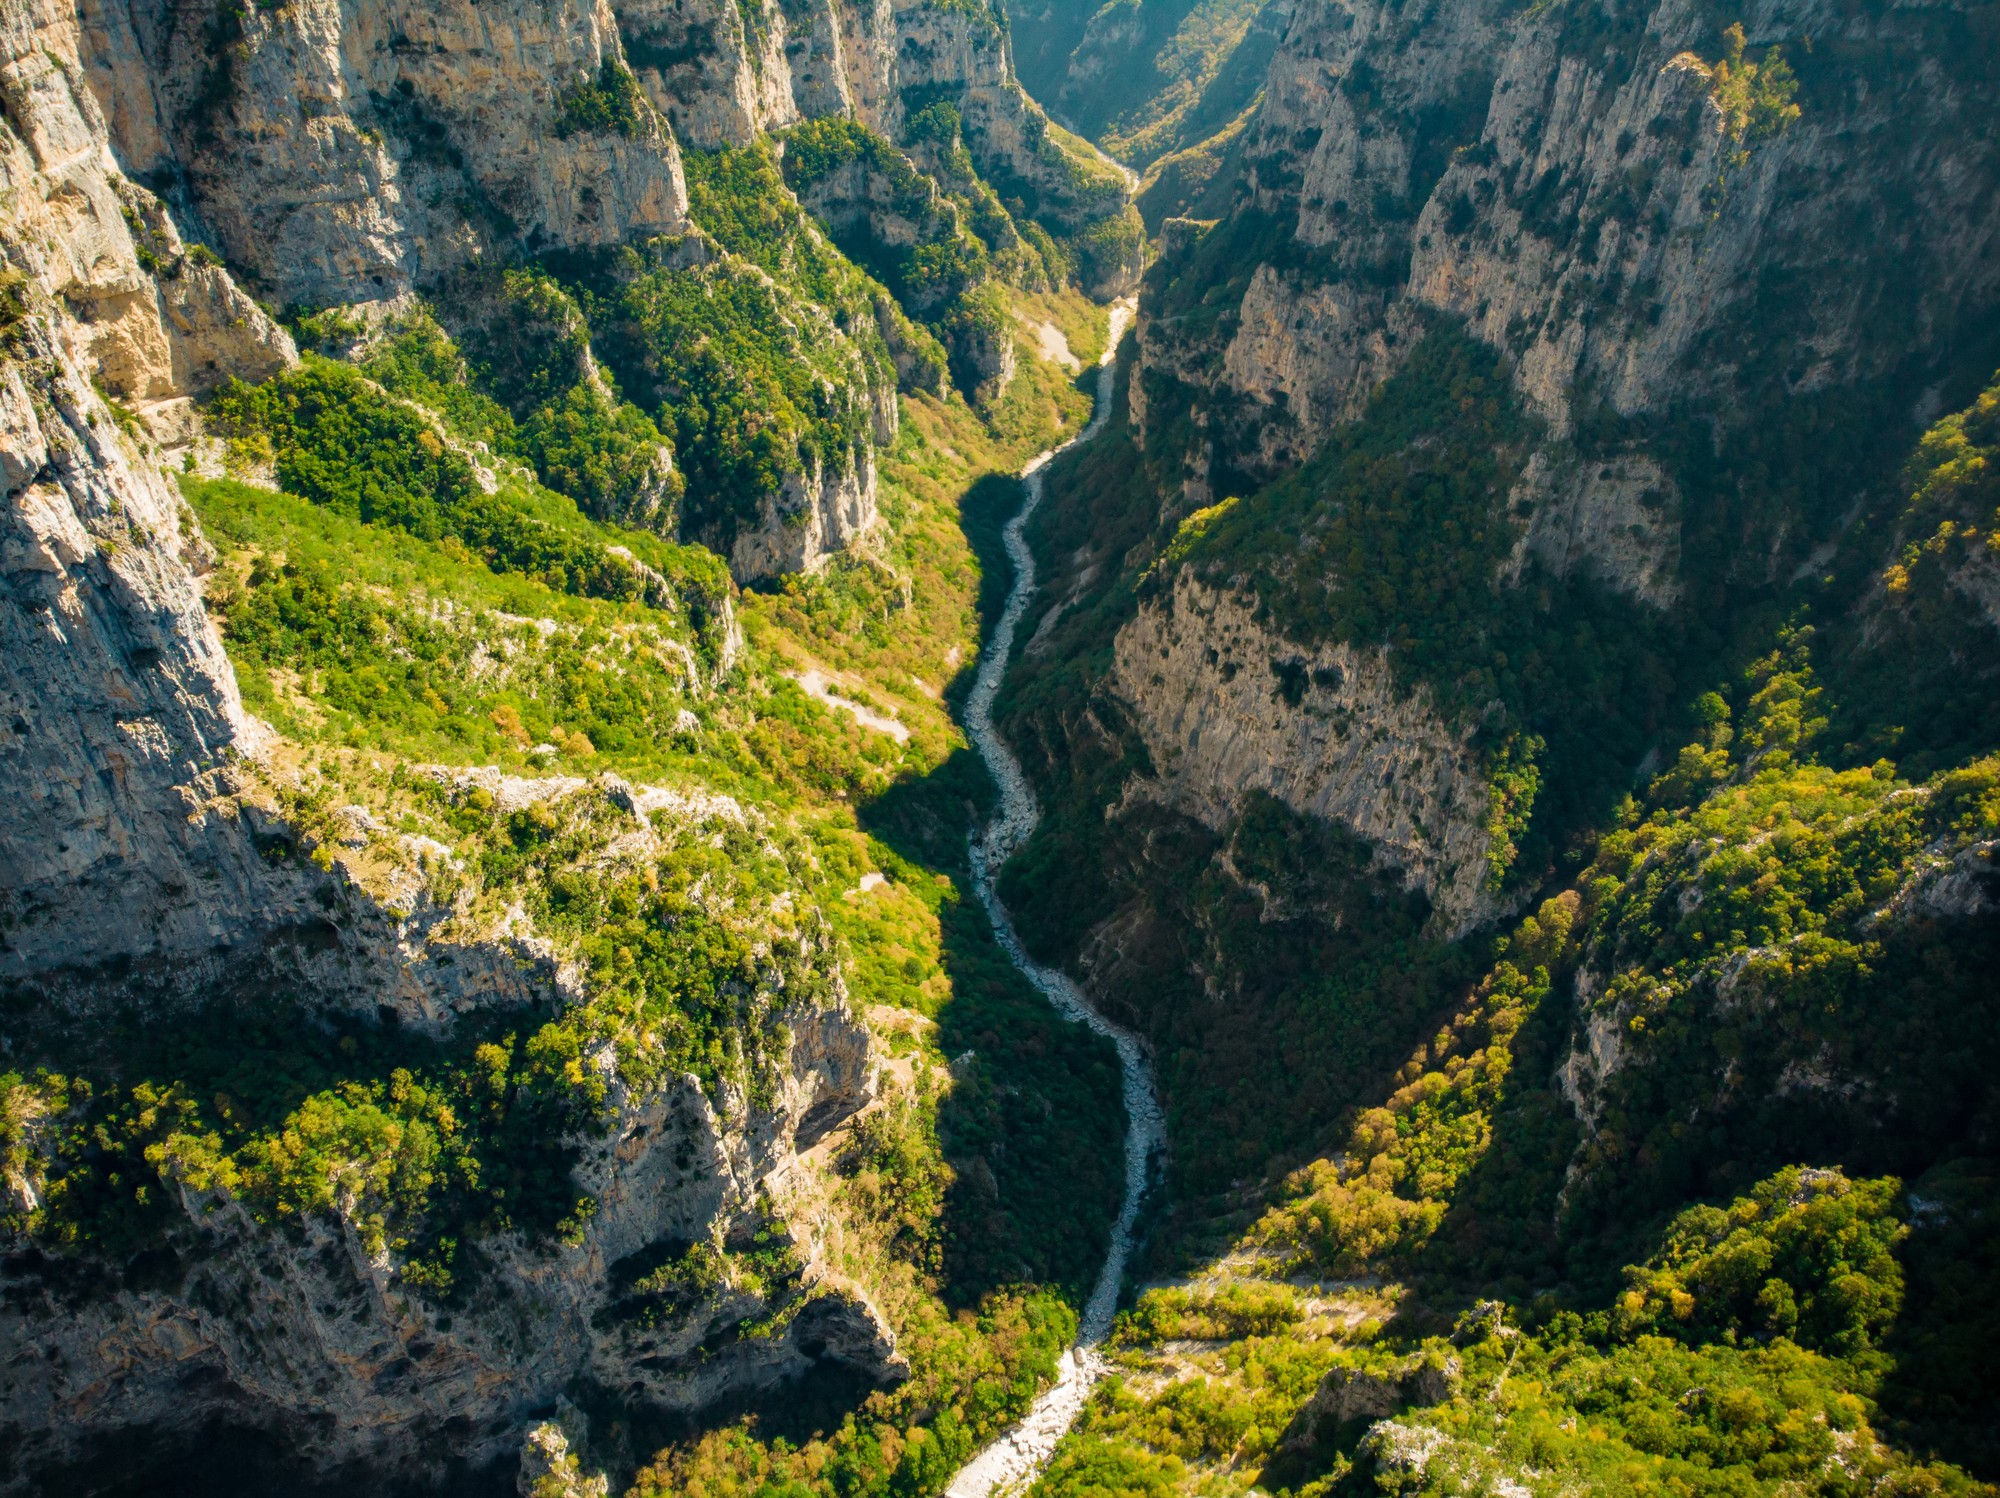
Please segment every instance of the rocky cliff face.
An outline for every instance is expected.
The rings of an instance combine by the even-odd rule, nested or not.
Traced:
[[[1995,109],[1986,33],[1964,7],[1852,14],[1803,3],[1759,7],[1732,40],[1699,8],[1674,3],[1519,15],[1478,4],[1435,15],[1392,5],[1300,5],[1267,74],[1263,103],[1231,150],[1243,185],[1220,225],[1171,221],[1141,314],[1130,404],[1149,458],[1181,475],[1161,501],[1166,521],[1295,468],[1368,405],[1432,327],[1459,324],[1502,355],[1512,398],[1537,431],[1507,493],[1492,502],[1516,536],[1493,581],[1503,594],[1533,577],[1606,589],[1669,621],[1697,597],[1713,610],[1726,592],[1783,583],[1834,533],[1866,483],[1856,430],[1878,432],[1880,453],[1909,442],[1946,382],[1974,370],[2000,290],[1994,192],[2000,161],[1979,121]],[[1158,709],[1121,670],[1119,689],[1146,718],[1220,715],[1240,692],[1217,657]],[[1781,493],[1772,465],[1845,443],[1854,459]],[[1415,759],[1426,740],[1388,712],[1363,715],[1358,742],[1384,735]],[[1313,745],[1300,718],[1297,776],[1317,782],[1351,750]],[[1336,818],[1373,838],[1395,818],[1388,803],[1338,807]],[[1161,625],[1150,613],[1125,628],[1119,659],[1137,659]],[[1213,777],[1196,802],[1225,802],[1230,781]]]
[[[698,147],[745,146],[766,132],[824,116],[859,119],[893,140],[901,135],[907,97],[955,102],[980,169],[1005,187],[1018,207],[1081,237],[1086,284],[1119,291],[1135,282],[1140,246],[1120,175],[1078,142],[1061,144],[1013,79],[995,18],[968,7],[669,3],[522,5],[317,4],[210,9],[144,0],[93,0],[70,17],[69,67],[126,175],[156,191],[272,305],[315,307],[379,303],[441,288],[467,269],[552,253],[591,254],[690,231],[689,200],[676,134]],[[797,465],[763,501],[763,532],[726,547],[744,580],[813,567],[870,528],[875,504],[871,439],[852,465]],[[192,307],[214,272],[196,266],[175,293]],[[893,409],[893,397],[864,378],[850,396]]]
[[[306,1014],[339,1015],[443,1039],[468,1016],[584,1002],[589,985],[516,909],[475,908],[449,848],[385,828],[356,806],[309,830],[300,821],[281,747],[245,710],[200,590],[213,557],[161,461],[192,436],[191,398],[230,377],[259,379],[296,362],[293,345],[213,258],[183,242],[167,207],[121,171],[112,140],[173,151],[174,48],[195,35],[53,5],[10,8],[0,23],[0,236],[8,262],[0,282],[0,761],[12,793],[0,830],[0,977],[10,1009],[9,1071],[34,1031],[90,1032],[112,1014],[195,1011],[232,993],[284,994]],[[661,1408],[689,1410],[831,1358],[894,1379],[896,1339],[863,1292],[820,1268],[810,1226],[787,1227],[788,1202],[812,1169],[801,1153],[876,1096],[878,1063],[868,1033],[846,1012],[836,955],[823,931],[773,918],[769,1005],[782,1015],[785,1045],[734,1085],[628,1078],[608,1045],[589,1060],[608,1090],[603,1116],[576,1139],[571,1181],[597,1208],[569,1241],[489,1240],[479,1287],[452,1307],[412,1292],[401,1261],[365,1228],[366,1191],[280,1231],[237,1193],[181,1180],[147,1273],[33,1250],[9,1255],[0,1338],[17,1351],[4,1377],[7,1491],[41,1491],[109,1441],[166,1449],[215,1424],[271,1433],[304,1460],[425,1472],[510,1458],[526,1415],[582,1381]],[[159,179],[219,207],[216,221],[256,246],[247,263],[340,294],[406,285],[431,265],[441,219],[365,122],[386,106],[337,68],[319,92],[255,81],[257,70],[339,60],[337,11],[250,10],[228,107],[205,127],[232,133],[246,153],[213,180]],[[526,134],[469,129],[462,178],[581,235],[679,223],[679,182],[664,132],[642,163],[626,140],[531,161]],[[393,18],[404,52],[465,73],[412,72],[465,107],[497,101],[505,77],[446,45],[467,24],[518,64],[538,45],[591,45],[603,15],[565,12],[510,32],[500,17],[472,11]],[[488,805],[568,796],[563,814],[610,820],[590,859],[646,859],[676,818],[727,813],[673,796],[561,780],[495,786]],[[64,1171],[61,1111],[9,1111],[5,1214],[33,1212]],[[714,1268],[664,1314],[632,1302],[635,1261],[700,1248]],[[848,474],[812,545],[862,527],[866,487]],[[342,176],[371,151],[382,176]],[[305,112],[290,121],[254,113],[282,103]]]
[[[789,1228],[780,1217],[804,1147],[863,1108],[875,1095],[877,1066],[868,1033],[838,1004],[790,1011],[791,1043],[767,1102],[728,1092],[717,1106],[692,1076],[636,1090],[622,1084],[608,1055],[596,1059],[613,1079],[605,1127],[585,1144],[571,1178],[598,1206],[576,1241],[551,1247],[514,1238],[488,1242],[478,1287],[448,1305],[410,1292],[388,1255],[366,1243],[359,1201],[281,1234],[226,1194],[182,1187],[175,1225],[150,1262],[156,1272],[80,1293],[74,1269],[32,1254],[9,1268],[4,1326],[8,1344],[36,1355],[13,1360],[0,1382],[16,1441],[9,1470],[17,1491],[28,1491],[109,1441],[136,1436],[169,1449],[206,1424],[259,1432],[322,1472],[354,1463],[415,1476],[512,1462],[526,1416],[586,1385],[650,1408],[693,1412],[729,1394],[769,1388],[830,1357],[887,1381],[901,1375],[894,1334],[863,1293],[821,1269],[809,1228]],[[661,1312],[632,1287],[648,1270],[689,1251],[706,1254],[713,1273]],[[748,1269],[752,1236],[784,1256],[780,1273]]]
[[[15,320],[0,381],[0,483],[6,498],[0,561],[14,605],[5,611],[5,753],[19,796],[0,837],[9,921],[3,961],[8,977],[213,949],[245,934],[245,910],[266,921],[298,917],[299,891],[269,877],[252,826],[235,812],[230,761],[258,742],[197,588],[205,552],[177,493],[155,465],[149,429],[115,415],[92,381],[175,429],[188,396],[229,374],[264,375],[292,360],[291,341],[215,266],[188,257],[156,199],[121,176],[108,150],[105,123],[78,59],[81,36],[66,7],[9,9],[0,82],[7,123],[0,145]]]
[[[1760,115],[1717,79],[1727,41],[1696,8],[1671,4],[1519,20],[1474,5],[1435,21],[1388,6],[1305,5],[1294,18],[1243,151],[1249,182],[1233,217],[1267,219],[1287,254],[1258,253],[1248,285],[1229,294],[1233,314],[1192,338],[1141,319],[1144,366],[1202,389],[1228,455],[1253,474],[1295,461],[1336,422],[1352,418],[1433,314],[1458,318],[1514,361],[1516,387],[1559,444],[1602,411],[1627,419],[1693,403],[1714,411],[1773,386],[1801,395],[1879,378],[1915,356],[1933,367],[1997,295],[1992,236],[1992,149],[1968,124],[1991,111],[1990,79],[1963,56],[1969,13],[1959,8],[1844,18],[1811,3],[1768,6],[1754,17],[1735,75],[1773,45],[1801,78],[1796,120]]]
[[[788,477],[778,495],[767,500],[754,526],[739,528],[728,556],[733,573],[740,578],[772,578],[788,573],[814,571],[834,552],[846,550],[879,523],[875,500],[876,474],[872,452],[864,451],[836,470],[816,460],[806,472]]]
[[[1258,621],[1249,596],[1224,594],[1184,576],[1169,598],[1148,604],[1117,637],[1109,686],[1127,705],[1157,776],[1127,781],[1121,811],[1151,800],[1193,817],[1218,832],[1229,829],[1253,793],[1272,795],[1294,811],[1340,823],[1367,839],[1382,862],[1430,899],[1443,925],[1459,931],[1491,916],[1499,905],[1486,877],[1488,795],[1476,758],[1440,718],[1425,693],[1402,693],[1383,654],[1337,644],[1303,652]]]
[[[851,117],[892,142],[902,140],[907,114],[943,99],[958,108],[978,171],[1023,210],[1079,232],[1097,225],[1119,231],[1085,271],[1092,294],[1119,295],[1136,284],[1143,247],[1122,213],[1124,184],[1117,171],[1080,141],[1052,142],[1047,119],[1015,79],[998,14],[982,7],[921,0],[821,0],[800,7],[764,0],[745,6],[698,0],[629,0],[616,8],[628,60],[677,133],[695,147],[743,146],[763,132],[827,116]]]
[[[501,248],[604,246],[686,227],[686,192],[672,135],[650,111],[636,111],[617,128],[565,126],[564,99],[618,57],[617,25],[609,5],[295,5],[222,10],[116,1],[88,9],[89,75],[126,171],[165,190],[271,300],[322,305],[388,298]]]

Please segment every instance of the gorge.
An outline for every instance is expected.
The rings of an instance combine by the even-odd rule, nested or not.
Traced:
[[[1974,0],[1446,0],[14,0],[0,9],[0,1492],[4,1494],[515,1493],[535,1498],[1249,1498],[1372,1493],[1985,1494],[2000,1480],[2000,988],[2000,8]]]
[[[1133,1248],[1137,1220],[1165,1138],[1152,1070],[1142,1040],[1104,1019],[1069,977],[1028,957],[994,888],[995,871],[1032,836],[1039,814],[1019,766],[994,727],[991,713],[1034,585],[1034,562],[1022,533],[1044,493],[1043,470],[1052,457],[1098,438],[1110,418],[1115,384],[1115,352],[1132,309],[1114,303],[1090,421],[1065,447],[1038,455],[1023,471],[1024,500],[1001,533],[1015,577],[990,636],[964,712],[967,735],[999,789],[998,808],[970,852],[970,874],[1002,950],[1068,1021],[1085,1025],[1111,1041],[1117,1051],[1125,1116],[1123,1194],[1104,1261],[1080,1314],[1076,1347],[1064,1353],[1054,1384],[1040,1395],[1021,1422],[967,1464],[946,1490],[949,1498],[983,1498],[997,1489],[1021,1486],[1037,1475],[1080,1412],[1092,1386],[1109,1370],[1097,1348],[1109,1336]]]

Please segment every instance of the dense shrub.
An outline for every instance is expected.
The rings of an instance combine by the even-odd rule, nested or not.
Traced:
[[[367,524],[392,527],[427,541],[455,539],[496,570],[518,572],[577,595],[622,600],[645,599],[650,585],[626,556],[529,513],[508,490],[486,493],[467,458],[450,444],[423,410],[384,392],[348,366],[310,357],[301,367],[254,388],[235,381],[216,396],[208,417],[240,463],[270,459],[283,489]],[[568,452],[591,457],[584,436]]]
[[[636,258],[586,294],[587,315],[598,334],[598,347],[628,396],[655,408],[681,462],[687,485],[687,525],[698,535],[718,526],[725,540],[734,525],[753,523],[793,475],[854,465],[867,439],[871,416],[867,365],[844,340],[833,339],[825,313],[800,302],[766,276],[724,260],[684,267],[670,257],[652,264]]]
[[[617,58],[606,56],[594,81],[578,82],[558,96],[555,132],[560,138],[582,133],[607,133],[633,137],[641,132],[649,109],[635,76]]]

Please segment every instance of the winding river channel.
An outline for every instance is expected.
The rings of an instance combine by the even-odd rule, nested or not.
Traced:
[[[1037,963],[1026,952],[995,889],[994,874],[1032,834],[1040,814],[1018,761],[994,727],[991,710],[1011,656],[1018,628],[1035,588],[1035,566],[1023,529],[1044,495],[1046,464],[1066,449],[1096,439],[1107,423],[1113,402],[1116,346],[1133,313],[1130,303],[1122,302],[1111,308],[1109,344],[1100,362],[1094,411],[1086,427],[1065,445],[1039,455],[1023,469],[1023,505],[1003,530],[1004,545],[1016,571],[1013,586],[980,664],[963,716],[968,737],[1000,788],[1000,802],[994,818],[971,845],[973,883],[1006,955],[1066,1019],[1084,1024],[1113,1042],[1119,1058],[1126,1117],[1124,1194],[1104,1263],[1081,1318],[1077,1343],[1063,1355],[1057,1381],[1037,1399],[1026,1416],[960,1469],[946,1498],[979,1498],[1025,1485],[1042,1469],[1108,1366],[1098,1348],[1110,1330],[1139,1211],[1156,1155],[1164,1143],[1164,1122],[1145,1049],[1137,1037],[1099,1014],[1065,974]]]

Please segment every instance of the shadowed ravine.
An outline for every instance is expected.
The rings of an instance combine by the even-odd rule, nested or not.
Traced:
[[[1001,800],[993,820],[971,843],[971,877],[999,942],[1010,959],[1068,1020],[1084,1024],[1113,1042],[1118,1052],[1126,1117],[1124,1196],[1105,1260],[1083,1314],[1076,1346],[1063,1356],[1056,1382],[1036,1400],[1027,1416],[963,1467],[948,1490],[948,1498],[977,1498],[1026,1483],[1041,1469],[1078,1414],[1106,1364],[1096,1349],[1110,1330],[1138,1213],[1165,1130],[1149,1063],[1140,1040],[1096,1012],[1070,978],[1029,958],[994,887],[994,873],[1033,833],[1040,814],[1019,764],[994,727],[991,710],[1011,655],[1017,629],[1035,587],[1035,563],[1024,537],[1025,524],[1044,494],[1045,465],[1060,452],[1096,438],[1109,420],[1115,380],[1115,348],[1133,313],[1128,301],[1111,308],[1108,346],[1100,364],[1095,407],[1089,424],[1068,444],[1038,456],[1023,469],[1024,501],[1003,531],[1004,545],[1016,571],[1012,588],[980,665],[963,715],[969,738],[999,787]]]

